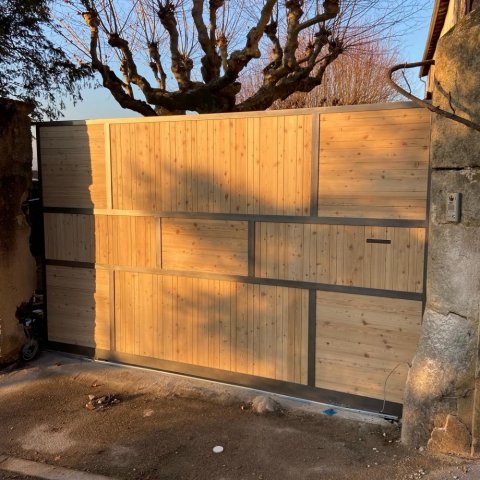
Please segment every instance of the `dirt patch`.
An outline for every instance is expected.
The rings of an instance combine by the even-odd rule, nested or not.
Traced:
[[[196,398],[185,399],[155,386],[155,379],[160,374],[149,374],[152,380],[149,388],[144,373],[94,364],[58,365],[58,357],[43,357],[41,368],[34,367],[0,376],[0,452],[27,459],[127,479],[302,479],[405,480],[424,477],[445,467],[467,465],[458,459],[409,450],[399,443],[399,427],[395,425],[361,423],[340,418],[287,411],[280,413],[259,415],[250,410],[241,408],[241,402],[231,401],[223,404]],[[89,394],[105,395],[113,391],[121,397],[121,402],[105,410],[89,411],[85,407]],[[224,452],[216,455],[212,450],[214,446],[223,446]],[[122,391],[122,377],[125,387]]]

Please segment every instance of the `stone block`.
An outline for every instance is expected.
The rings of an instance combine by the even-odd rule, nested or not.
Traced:
[[[460,388],[463,392],[474,386],[476,359],[477,331],[478,326],[475,322],[451,313],[443,314],[427,308],[424,315],[421,335],[413,362],[408,377],[404,403],[402,435],[402,439],[405,443],[416,446],[425,445],[434,426],[444,426],[446,415],[457,411],[457,396]],[[468,419],[468,412],[461,413]],[[472,390],[469,394],[474,395]]]
[[[434,428],[434,429],[427,445],[428,450],[437,453],[441,453],[456,454],[464,456],[469,456],[471,452],[471,435],[467,427],[454,415],[448,415],[445,426],[441,428]]]
[[[429,236],[427,270],[427,305],[432,309],[443,313],[454,312],[458,315],[472,319],[478,319],[480,296],[480,235],[478,227],[466,227],[461,224],[447,224],[439,225],[432,223],[430,227]]]
[[[433,104],[470,120],[480,124],[480,90],[478,80],[480,76],[480,57],[478,53],[480,46],[480,9],[476,9],[439,40],[435,56],[435,72],[433,100]],[[461,124],[441,116],[434,114],[432,122],[431,160],[433,168],[480,167],[480,133]]]

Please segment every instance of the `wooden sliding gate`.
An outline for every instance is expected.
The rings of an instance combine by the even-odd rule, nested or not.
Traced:
[[[422,312],[430,123],[430,113],[407,103],[367,106],[236,114],[45,123],[37,125],[44,207],[48,339],[59,348],[87,348],[91,356],[262,388],[326,402],[398,415],[401,409],[404,382],[418,340]]]

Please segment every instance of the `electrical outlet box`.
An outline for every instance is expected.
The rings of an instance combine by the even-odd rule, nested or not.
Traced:
[[[449,192],[451,193],[447,193],[446,216],[446,222],[458,223],[460,220],[460,206],[461,194],[457,192],[458,193]]]

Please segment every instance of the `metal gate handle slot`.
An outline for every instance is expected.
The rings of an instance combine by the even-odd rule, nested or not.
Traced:
[[[379,239],[371,238],[367,238],[366,241],[366,243],[370,243],[385,244],[391,244],[391,240],[385,239]]]

